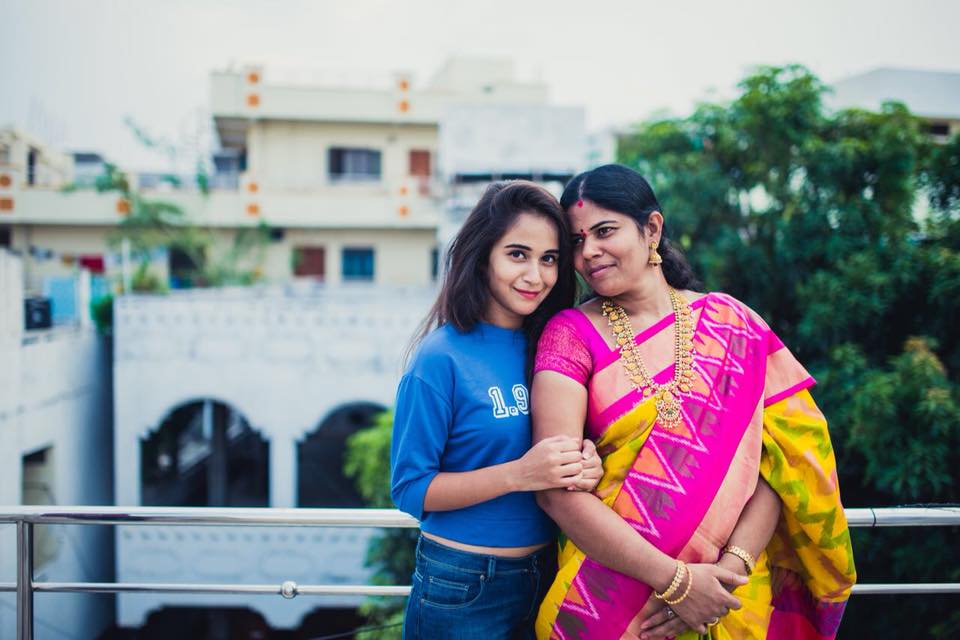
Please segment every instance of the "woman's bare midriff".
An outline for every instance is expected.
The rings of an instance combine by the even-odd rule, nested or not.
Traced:
[[[486,555],[491,555],[500,557],[517,558],[527,556],[548,545],[549,543],[520,547],[493,547],[473,545],[463,543],[451,540],[429,533],[421,532],[424,537],[449,547],[468,552]]]

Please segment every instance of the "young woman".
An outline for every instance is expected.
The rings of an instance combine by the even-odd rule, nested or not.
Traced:
[[[555,526],[537,505],[533,492],[546,489],[592,490],[600,476],[600,460],[591,442],[564,435],[546,438],[531,448],[529,377],[533,350],[547,318],[573,302],[575,282],[570,260],[569,235],[560,205],[550,193],[532,183],[520,181],[491,185],[479,201],[449,248],[444,283],[415,355],[397,390],[392,452],[392,497],[399,508],[421,520],[421,533],[404,625],[405,640],[530,638],[538,606],[556,571]]]

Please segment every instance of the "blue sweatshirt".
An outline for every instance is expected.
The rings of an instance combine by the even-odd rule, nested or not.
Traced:
[[[421,530],[466,544],[503,547],[518,547],[546,542],[556,535],[554,524],[536,504],[533,492],[516,492],[455,511],[423,512],[424,496],[436,473],[471,471],[521,458],[531,446],[529,395],[525,382],[526,337],[523,332],[482,323],[469,333],[461,333],[448,324],[426,336],[400,383],[396,400],[391,457],[392,473],[392,497],[398,508],[421,520]]]

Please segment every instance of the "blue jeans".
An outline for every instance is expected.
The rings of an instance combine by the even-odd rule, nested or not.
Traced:
[[[412,588],[405,612],[403,640],[524,640],[534,638],[533,627],[540,604],[556,573],[557,567],[557,548],[553,543],[523,558],[506,558],[467,552],[451,548],[421,536],[416,549],[416,566],[412,581]]]

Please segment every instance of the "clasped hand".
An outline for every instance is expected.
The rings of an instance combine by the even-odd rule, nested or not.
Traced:
[[[686,564],[692,582],[688,596],[681,602],[669,607],[664,605],[643,622],[639,639],[650,640],[677,636],[691,628],[700,635],[706,633],[709,626],[731,611],[741,608],[740,600],[729,592],[736,587],[748,583],[748,578],[716,564]]]
[[[558,435],[543,439],[536,444],[518,461],[517,490],[534,491],[558,488],[564,488],[568,490],[593,491],[602,476],[602,462],[593,442],[587,439],[580,441],[568,436]]]

